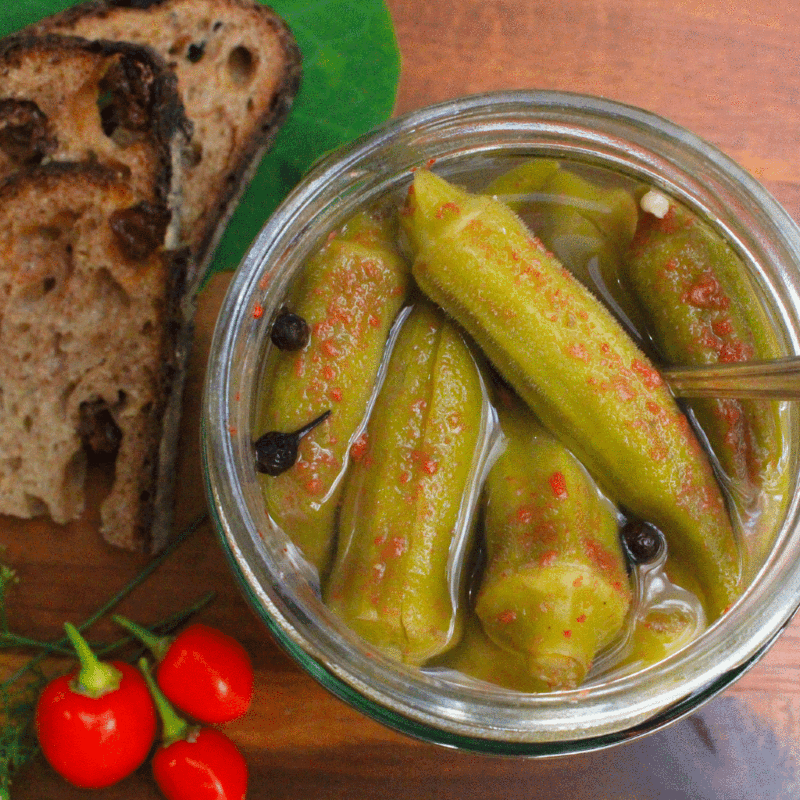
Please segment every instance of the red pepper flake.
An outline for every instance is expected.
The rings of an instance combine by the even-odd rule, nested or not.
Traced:
[[[557,498],[562,500],[568,497],[566,482],[564,475],[559,470],[550,476],[548,480],[553,493]]]
[[[354,441],[350,448],[350,455],[353,460],[357,462],[361,460],[365,454],[368,448],[368,438],[366,433],[364,433]]]
[[[407,548],[407,541],[405,537],[397,536],[399,537],[393,537],[387,544],[381,554],[384,560],[387,560],[391,558],[398,558],[406,552]]]
[[[712,323],[712,329],[715,334],[720,337],[724,337],[733,333],[733,326],[730,318],[725,317]]]
[[[586,363],[590,362],[590,356],[588,351],[583,344],[578,343],[570,345],[567,351],[568,355]]]
[[[436,162],[436,158],[435,157],[431,157],[426,163],[427,168],[428,167],[432,167]]]
[[[539,559],[539,566],[543,568],[551,566],[555,563],[558,557],[558,552],[555,550],[549,550],[542,554]]]
[[[438,461],[434,460],[430,458],[425,458],[422,462],[422,469],[429,475],[434,475],[438,470]]]
[[[516,521],[521,524],[525,525],[530,524],[533,518],[533,511],[531,507],[527,506],[522,506],[517,509],[516,515]]]
[[[697,308],[726,310],[729,306],[730,301],[716,277],[708,271],[702,275],[692,286],[681,295],[682,302]]]
[[[317,495],[321,493],[323,488],[322,481],[318,478],[313,478],[305,483],[305,488],[308,493],[313,495]]]
[[[661,406],[657,403],[653,401],[647,401],[645,406],[648,411],[654,416],[658,416],[661,414],[662,410]]]
[[[234,426],[229,426],[228,429],[230,435],[236,435],[237,433],[237,428]]]
[[[573,582],[573,587],[576,588],[580,588],[582,585],[584,580],[584,576],[582,575],[578,575]]]
[[[563,631],[563,636],[566,638],[571,638],[572,634],[572,631],[568,629],[567,629]]]
[[[263,307],[260,303],[256,302],[253,307],[253,311],[252,314],[254,319],[260,319],[263,315],[264,311]]]
[[[618,565],[617,559],[598,541],[587,536],[583,541],[584,548],[586,553],[589,558],[600,571],[608,573],[614,571]]]
[[[641,377],[645,387],[652,390],[663,385],[663,380],[658,371],[651,367],[647,364],[638,359],[634,359],[631,364],[632,370]]]
[[[234,398],[236,402],[239,402],[241,400],[241,396],[240,392],[237,391]]]
[[[380,318],[376,316],[371,314],[368,318],[368,323],[371,327],[376,328],[380,327],[381,323]]]
[[[582,614],[576,618],[576,622],[580,624],[585,623],[587,618],[586,614]]]
[[[405,471],[400,474],[399,479],[400,483],[403,485],[407,484],[410,480],[410,474],[406,471]]]
[[[334,343],[328,340],[321,344],[321,348],[325,354],[331,357],[335,357],[340,355],[340,351]]]
[[[446,202],[439,207],[435,214],[436,219],[441,219],[444,215],[446,211],[451,211],[456,214],[459,214],[461,210],[457,204],[453,202]]]
[[[342,391],[340,387],[335,387],[329,391],[328,395],[331,400],[335,402],[340,402],[342,399]]]
[[[719,351],[719,361],[723,363],[741,362],[749,360],[753,354],[753,348],[739,340],[735,340],[724,344]]]
[[[674,272],[678,267],[678,263],[677,259],[673,257],[666,262],[663,268],[665,272]]]
[[[498,623],[502,625],[506,625],[515,622],[517,618],[517,613],[513,610],[509,609],[499,613],[496,618]]]

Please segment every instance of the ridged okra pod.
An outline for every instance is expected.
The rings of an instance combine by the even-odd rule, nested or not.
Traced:
[[[455,644],[462,633],[461,572],[478,490],[467,491],[488,445],[490,410],[477,364],[458,330],[435,308],[422,303],[414,307],[400,331],[389,362],[387,373],[368,424],[365,450],[348,477],[342,501],[337,552],[325,596],[330,607],[355,631],[388,655],[411,664],[421,664]]]
[[[486,500],[484,520],[486,564],[474,607],[488,637],[500,646],[524,655],[530,675],[552,689],[576,688],[585,678],[597,653],[620,634],[631,599],[616,511],[599,493],[594,482],[567,449],[540,426],[527,409],[518,406],[501,409],[500,420],[506,447],[490,471],[485,486]]]
[[[688,209],[671,200],[663,218],[642,211],[637,231],[626,260],[627,276],[647,314],[649,333],[667,364],[700,365],[774,358],[780,355],[775,336],[748,280],[745,266],[729,245]],[[743,516],[757,511],[764,515],[762,529],[770,529],[769,520],[779,513],[787,493],[787,471],[782,460],[783,436],[779,402],[703,398],[688,402],[730,483],[730,490]],[[747,542],[757,563],[767,542]]]
[[[422,290],[464,326],[494,365],[552,433],[571,449],[614,502],[665,531],[671,556],[692,567],[703,587],[712,619],[720,615],[736,598],[740,590],[739,554],[724,500],[705,452],[654,367],[604,307],[541,244],[510,209],[491,197],[470,195],[426,170],[417,170],[402,217],[415,251],[413,274]]]
[[[342,480],[351,446],[356,453],[362,444],[353,440],[367,410],[392,324],[406,298],[410,281],[409,269],[395,246],[396,220],[379,214],[359,212],[310,259],[296,288],[288,299],[287,306],[307,321],[311,332],[309,343],[297,352],[272,349],[265,372],[265,399],[261,421],[263,431],[296,431],[330,408],[330,417],[301,440],[297,463],[282,474],[262,478],[263,493],[270,514],[323,576],[329,565]]]

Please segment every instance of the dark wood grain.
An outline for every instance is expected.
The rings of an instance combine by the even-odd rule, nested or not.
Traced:
[[[686,126],[727,153],[758,177],[795,218],[800,219],[800,6],[787,0],[753,0],[740,4],[719,0],[592,0],[464,0],[458,4],[422,0],[389,0],[403,59],[397,113],[460,95],[502,88],[548,88],[596,94],[639,106]],[[251,798],[382,800],[393,798],[457,800],[468,797],[538,798],[543,797],[606,798],[662,797],[636,770],[657,750],[632,744],[609,752],[554,762],[491,758],[456,752],[415,741],[367,719],[327,693],[283,654],[239,594],[209,525],[205,526],[121,606],[121,612],[145,623],[175,611],[212,588],[219,596],[201,617],[239,637],[253,656],[257,672],[256,696],[251,712],[225,729],[245,752],[251,769]],[[57,636],[64,620],[79,621],[135,574],[147,559],[110,548],[98,535],[96,502],[102,491],[102,477],[98,475],[84,518],[63,528],[44,522],[0,518],[0,542],[22,581],[8,604],[13,627],[42,638]],[[800,622],[795,622],[759,664],[724,695],[747,706],[780,741],[800,739]],[[206,507],[199,462],[198,412],[208,343],[227,278],[217,278],[202,295],[191,373],[187,388],[179,472],[178,529]],[[160,797],[146,768],[110,789],[92,793],[68,787],[40,760],[25,771],[14,788],[14,800],[93,798],[136,800]],[[23,657],[0,654],[0,666],[7,674]],[[112,636],[112,626],[104,621],[91,631],[97,639]],[[698,733],[695,728],[676,726],[677,736]],[[671,739],[656,740],[668,751]]]

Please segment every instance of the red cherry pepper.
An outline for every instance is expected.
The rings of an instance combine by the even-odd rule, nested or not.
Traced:
[[[248,772],[246,761],[233,742],[221,732],[211,728],[192,726],[179,716],[161,691],[150,673],[146,660],[141,658],[139,666],[149,686],[163,723],[163,743],[157,749],[152,758],[153,777],[167,800],[244,800],[247,788]]]
[[[81,667],[73,673],[53,679],[40,694],[35,711],[35,727],[43,754],[56,771],[72,784],[82,788],[100,788],[112,785],[136,770],[146,759],[155,738],[157,723],[155,708],[145,681],[133,666],[120,661],[100,662],[73,625],[66,623],[65,630],[79,657]]]
[[[254,676],[251,661],[246,651],[237,640],[225,633],[202,623],[196,623],[186,628],[174,638],[158,637],[122,616],[113,616],[116,621],[136,636],[152,652],[158,663],[156,677],[159,686],[171,703],[185,713],[202,722],[214,724],[228,722],[242,716],[248,709],[252,699]]]

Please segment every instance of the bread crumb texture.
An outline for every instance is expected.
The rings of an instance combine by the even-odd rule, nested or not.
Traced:
[[[0,190],[0,364],[0,512],[25,517],[46,513],[61,524],[78,516],[83,509],[87,455],[116,456],[114,483],[101,511],[104,531],[115,531],[121,543],[131,545],[138,523],[139,505],[129,500],[151,492],[153,445],[159,439],[159,415],[163,406],[165,289],[170,273],[160,250],[153,250],[145,258],[129,259],[110,221],[138,202],[133,189],[113,171],[97,165],[49,165],[10,179]]]

